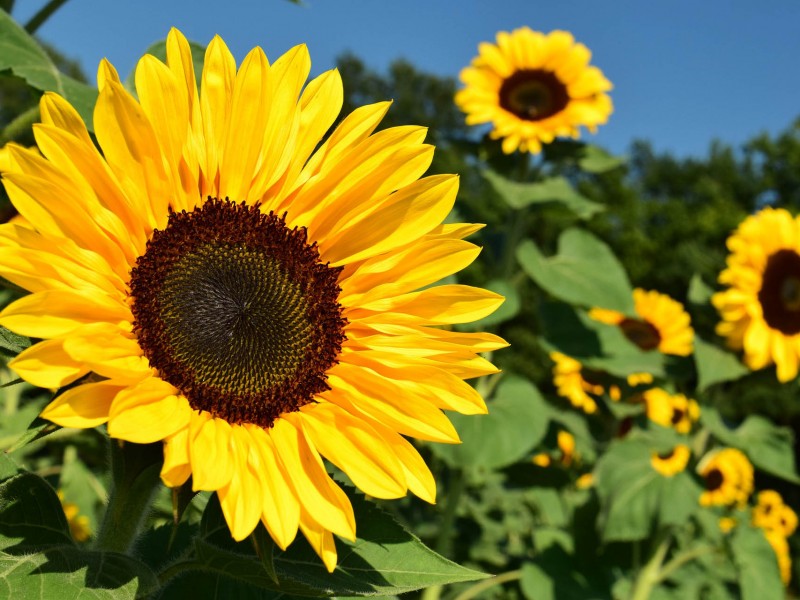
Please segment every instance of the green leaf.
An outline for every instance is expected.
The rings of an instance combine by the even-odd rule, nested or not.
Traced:
[[[193,41],[189,41],[189,45],[192,55],[192,60],[194,68],[196,83],[200,84],[205,55],[206,47]],[[145,54],[153,55],[161,61],[166,63],[166,39],[155,42],[145,50]],[[124,83],[125,87],[131,90],[135,90],[135,67],[127,76]]]
[[[130,557],[112,552],[86,551],[70,546],[55,546],[36,554],[13,555],[0,552],[0,597],[36,600],[75,600],[89,598],[101,600],[133,600],[137,598],[144,598],[158,589],[158,583],[155,576],[145,565]]]
[[[0,72],[8,71],[21,78],[30,86],[41,91],[53,91],[67,99],[79,113],[90,130],[92,129],[92,115],[97,96],[97,89],[69,77],[61,73],[38,42],[12,19],[5,11],[0,10]]]
[[[607,587],[608,574],[590,565],[580,564],[560,546],[552,545],[536,557],[535,561],[523,564],[520,585],[524,595],[529,600],[585,600],[589,598],[608,598]]]
[[[520,310],[521,303],[519,294],[515,286],[507,280],[494,279],[482,286],[484,288],[504,296],[505,300],[498,309],[491,314],[479,320],[458,327],[461,329],[472,331],[482,331],[489,327],[505,322],[517,316]]]
[[[40,411],[37,406],[29,405],[33,407],[37,415],[30,424],[25,432],[16,439],[4,452],[10,453],[14,452],[37,440],[42,438],[62,428],[61,427],[38,416]]]
[[[10,357],[16,356],[31,345],[31,340],[24,336],[19,335],[0,325],[0,354]]]
[[[530,382],[519,377],[510,376],[503,379],[497,389],[494,399],[488,402],[489,415],[469,415],[451,414],[450,418],[462,438],[462,444],[456,445],[435,444],[430,446],[434,453],[452,467],[482,467],[490,470],[505,467],[521,459],[542,440],[547,431],[548,417],[548,408],[537,388]]]
[[[723,443],[742,450],[756,467],[766,472],[794,483],[800,483],[800,479],[796,469],[794,454],[794,436],[790,428],[777,426],[764,417],[757,415],[750,415],[737,428],[730,428],[723,421],[717,410],[711,407],[703,407],[701,414],[701,422],[710,430],[713,435]]]
[[[274,566],[279,585],[275,584],[249,542],[234,543],[215,496],[209,501],[201,523],[202,537],[195,541],[197,560],[202,564],[201,571],[222,576],[250,586],[292,594],[321,597],[336,595],[384,595],[397,594],[430,586],[481,579],[487,576],[453,563],[429,549],[380,509],[360,496],[351,493],[350,497],[355,513],[359,538],[354,542],[336,540],[339,561],[333,574],[328,572],[301,534],[286,552],[273,556]]]
[[[0,550],[8,552],[30,552],[53,545],[71,544],[72,540],[66,518],[60,502],[55,492],[45,480],[30,473],[23,473],[7,480],[0,485]]]
[[[661,441],[657,435],[648,436],[642,435],[637,438],[631,438],[613,443],[608,451],[599,460],[595,471],[597,489],[601,504],[600,526],[605,541],[630,541],[643,539],[649,536],[656,524],[682,524],[697,507],[701,489],[686,471],[667,478],[655,470],[650,463],[652,451],[663,451],[666,437]]]
[[[701,305],[708,304],[714,292],[714,290],[704,282],[702,278],[699,274],[695,273],[692,277],[690,281],[687,297],[688,301],[694,304]]]
[[[762,600],[768,598],[784,598],[785,594],[775,553],[770,545],[761,529],[747,526],[741,526],[736,528],[731,540],[731,546],[734,558],[739,570],[739,581],[743,600]]]
[[[606,172],[624,165],[626,161],[623,157],[619,157],[612,155],[603,149],[596,146],[587,144],[584,148],[582,155],[578,163],[580,168],[586,172],[595,173],[599,173]]]
[[[536,204],[560,203],[582,219],[587,219],[599,212],[605,210],[604,206],[588,199],[579,194],[564,177],[552,177],[536,183],[521,183],[510,180],[491,170],[486,170],[483,174],[498,194],[511,208],[520,209]]]
[[[517,258],[524,271],[536,283],[556,298],[575,305],[611,309],[626,314],[634,314],[633,295],[629,280],[621,264],[606,244],[588,232],[570,227],[559,236],[557,255],[545,258],[532,240],[524,240],[517,249]]]
[[[702,392],[709,387],[718,383],[735,380],[747,374],[749,370],[741,363],[735,355],[719,348],[703,340],[700,336],[695,336],[694,345],[695,349],[694,358],[698,375],[698,392]]]

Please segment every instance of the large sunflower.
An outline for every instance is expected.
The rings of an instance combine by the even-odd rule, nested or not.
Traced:
[[[648,291],[638,288],[633,291],[634,306],[638,319],[631,318],[613,310],[594,308],[589,311],[589,317],[604,323],[619,326],[627,338],[641,349],[647,351],[656,349],[665,354],[687,356],[692,353],[694,333],[690,323],[689,315],[681,304],[668,296],[655,291]]]
[[[726,242],[730,252],[727,261],[727,268],[719,275],[719,282],[730,288],[714,295],[711,300],[723,319],[717,326],[717,334],[726,337],[731,348],[744,350],[744,362],[753,370],[760,369],[774,363],[777,367],[777,377],[782,382],[790,381],[797,376],[800,357],[800,221],[785,210],[768,207],[744,220]]]
[[[485,413],[484,400],[463,380],[496,372],[478,353],[506,345],[496,335],[454,332],[438,326],[470,321],[491,313],[503,300],[492,292],[461,285],[428,285],[469,265],[480,249],[462,240],[478,226],[442,223],[456,198],[456,176],[421,177],[430,164],[433,148],[424,144],[424,127],[396,127],[373,133],[389,106],[387,102],[358,108],[322,141],[340,111],[343,96],[340,75],[331,70],[304,85],[311,66],[305,45],[296,47],[270,65],[260,47],[251,51],[237,69],[233,56],[218,36],[208,45],[198,93],[189,44],[176,29],[168,35],[166,64],[146,55],[136,69],[137,101],[127,92],[109,62],[100,63],[94,129],[101,155],[76,111],[60,96],[46,93],[41,102],[42,123],[34,128],[41,155],[12,146],[10,166],[2,177],[14,205],[36,230],[9,224],[0,228],[0,275],[32,292],[0,312],[0,323],[17,333],[42,339],[10,364],[24,380],[49,389],[76,383],[47,406],[42,416],[63,426],[90,428],[106,423],[110,436],[136,443],[164,442],[163,482],[178,487],[191,477],[194,490],[216,491],[233,537],[241,541],[261,522],[282,549],[302,531],[330,571],[337,561],[332,533],[353,540],[356,526],[350,501],[326,472],[322,456],[339,466],[362,491],[377,498],[397,498],[409,491],[432,503],[436,487],[430,471],[404,435],[439,442],[458,442],[458,435],[442,410]]]
[[[611,98],[605,93],[613,87],[597,67],[588,65],[592,53],[582,44],[576,43],[570,33],[556,30],[546,35],[524,27],[510,32],[498,32],[496,45],[486,42],[479,44],[479,53],[459,76],[466,87],[456,93],[455,102],[467,115],[466,122],[470,125],[493,123],[492,138],[503,139],[502,148],[505,153],[511,153],[518,149],[523,152],[539,153],[542,143],[550,143],[557,136],[579,137],[579,126],[585,126],[594,134],[597,126],[605,123],[613,110]]]

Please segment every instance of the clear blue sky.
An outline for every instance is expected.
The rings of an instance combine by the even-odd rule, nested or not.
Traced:
[[[40,31],[41,36],[78,59],[93,77],[98,61],[105,55],[125,77],[149,43],[164,38],[170,26],[178,27],[191,39],[205,44],[217,32],[225,39],[239,61],[253,45],[261,45],[272,60],[297,43],[308,43],[316,74],[331,67],[339,54],[349,49],[374,68],[382,70],[394,59],[404,57],[423,70],[452,77],[471,60],[480,41],[493,40],[496,32],[526,25],[538,30],[567,29],[593,51],[593,61],[614,84],[615,113],[593,140],[617,153],[624,152],[633,138],[649,138],[657,148],[681,155],[703,155],[714,137],[737,145],[763,130],[776,134],[800,114],[800,2],[793,0],[748,1],[684,0],[562,1],[528,0],[306,0],[301,7],[284,0],[213,0],[70,0]],[[45,2],[41,0],[18,0],[14,15],[23,21]]]

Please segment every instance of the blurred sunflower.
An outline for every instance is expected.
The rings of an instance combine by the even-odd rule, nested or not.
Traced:
[[[71,534],[74,540],[78,542],[83,542],[89,539],[91,535],[91,528],[88,516],[80,514],[80,509],[76,504],[66,501],[62,491],[58,490],[57,495],[60,501],[66,517]]]
[[[670,477],[685,470],[691,454],[687,445],[679,444],[669,452],[663,453],[653,452],[651,455],[651,466],[658,472],[666,477]]]
[[[559,352],[550,352],[550,358],[554,361],[553,374],[553,379],[557,394],[568,399],[573,406],[582,410],[588,414],[594,414],[597,410],[597,402],[592,396],[601,396],[604,392],[604,387],[592,379],[592,372],[584,368],[580,362]]]
[[[771,490],[760,491],[757,497],[757,504],[753,507],[752,514],[752,521],[753,525],[766,529],[775,530],[781,533],[784,537],[788,537],[792,535],[796,529],[798,524],[798,519],[797,515],[792,508],[783,503],[783,499],[777,491]]]
[[[630,318],[616,311],[598,308],[591,309],[588,314],[593,319],[607,324],[619,326],[626,337],[644,351],[657,350],[665,354],[687,356],[692,353],[694,332],[690,324],[690,317],[681,304],[668,296],[655,291],[648,291],[638,288],[633,291],[634,307],[639,319]]]
[[[784,585],[788,585],[791,579],[791,565],[792,565],[789,546],[786,537],[782,535],[779,531],[773,530],[765,530],[764,535],[775,553],[780,573],[781,579]]]
[[[138,63],[135,78],[139,101],[128,93],[108,61],[100,63],[94,124],[99,151],[75,109],[57,94],[44,94],[35,136],[43,156],[11,146],[11,164],[2,177],[15,207],[37,230],[10,225],[0,228],[0,275],[32,292],[0,312],[0,323],[18,333],[43,340],[20,354],[10,365],[24,380],[49,389],[77,383],[46,407],[42,416],[62,426],[89,428],[106,423],[110,436],[135,443],[164,442],[163,482],[178,487],[191,477],[194,490],[216,491],[233,538],[242,540],[262,521],[278,546],[285,549],[301,530],[330,571],[337,562],[333,534],[354,540],[357,528],[349,499],[326,471],[322,456],[341,468],[363,492],[377,498],[398,498],[409,491],[433,503],[436,484],[424,461],[403,435],[441,442],[458,443],[458,435],[443,411],[486,413],[482,397],[463,380],[497,371],[477,354],[507,345],[490,334],[453,332],[438,326],[471,321],[493,312],[503,299],[492,292],[462,285],[427,286],[471,263],[480,250],[462,239],[480,227],[467,224],[441,224],[453,205],[459,181],[452,175],[420,178],[430,165],[433,147],[423,144],[425,128],[407,126],[374,132],[390,104],[365,105],[343,119],[327,140],[320,143],[341,109],[343,95],[340,74],[331,70],[304,85],[311,66],[306,46],[297,46],[270,65],[260,47],[252,50],[239,67],[219,36],[208,45],[198,93],[189,42],[174,28],[168,36],[166,65],[148,54]]]
[[[754,215],[747,217],[727,240],[727,246],[730,251],[726,267],[719,276],[719,282],[729,288],[714,295],[711,300],[722,318],[715,331],[726,339],[729,346],[737,350],[744,350],[744,361],[750,369],[757,370],[774,363],[777,367],[777,377],[782,383],[797,377],[800,355],[800,221],[785,210],[768,207]]]
[[[753,467],[745,455],[737,449],[731,448],[726,448],[707,455],[698,466],[698,471],[705,481],[705,490],[700,497],[700,504],[704,506],[715,505],[736,505],[740,507],[744,506],[753,489]]]
[[[644,391],[642,395],[646,406],[647,417],[654,422],[665,427],[672,427],[679,433],[689,433],[694,423],[698,420],[700,413],[699,407],[696,401],[688,398],[682,394],[670,394],[658,387]]]
[[[613,110],[612,101],[606,93],[613,87],[597,67],[588,65],[592,54],[583,44],[575,43],[573,36],[566,31],[556,31],[546,34],[523,27],[510,32],[498,32],[496,44],[484,42],[479,45],[479,53],[461,73],[459,78],[466,86],[455,95],[455,103],[467,114],[466,121],[470,125],[493,123],[491,138],[502,139],[502,151],[509,154],[515,151],[539,153],[542,143],[550,143],[557,136],[579,137],[579,127],[585,126],[594,134],[598,125],[604,124]]]

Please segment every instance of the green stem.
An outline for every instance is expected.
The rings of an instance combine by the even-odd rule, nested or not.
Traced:
[[[703,555],[714,553],[716,551],[716,547],[704,545],[705,546],[698,546],[692,549],[677,555],[660,569],[658,581],[662,581],[666,579],[683,565]]]
[[[130,550],[135,541],[141,526],[149,510],[153,496],[157,488],[163,455],[162,445],[158,443],[145,445],[121,442],[110,439],[113,483],[106,512],[95,542],[96,549],[125,553]]]
[[[38,104],[17,115],[0,133],[0,145],[4,145],[5,143],[19,139],[32,128],[33,124],[40,120],[40,113]]]
[[[454,600],[470,600],[482,592],[489,588],[509,582],[521,579],[522,575],[522,570],[513,570],[479,582],[470,587],[457,596]]]
[[[438,538],[435,547],[436,552],[440,554],[445,554],[448,552],[451,539],[452,530],[455,523],[457,508],[466,486],[465,474],[462,469],[454,469],[445,503],[445,507]]]
[[[58,10],[68,0],[51,0],[47,4],[38,11],[28,22],[25,26],[25,29],[28,33],[33,34],[48,20],[50,16]]]
[[[648,600],[654,587],[658,584],[661,579],[661,567],[664,559],[669,549],[671,541],[671,537],[668,531],[662,534],[658,539],[658,544],[648,561],[641,570],[640,570],[629,600]]]
[[[172,579],[187,571],[203,569],[204,565],[202,562],[194,560],[183,560],[181,561],[172,563],[168,566],[157,576],[161,590]]]

